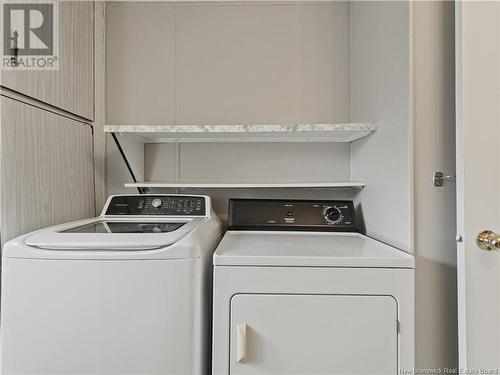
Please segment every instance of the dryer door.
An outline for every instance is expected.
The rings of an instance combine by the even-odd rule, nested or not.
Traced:
[[[398,373],[398,338],[397,327],[398,313],[396,300],[390,296],[344,295],[321,295],[240,294],[232,297],[231,308],[230,375],[249,374],[350,374],[376,374],[385,375]]]

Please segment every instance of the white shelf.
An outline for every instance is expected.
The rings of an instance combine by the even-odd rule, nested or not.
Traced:
[[[110,133],[116,133],[143,143],[205,142],[352,142],[369,135],[377,129],[375,125],[368,123],[341,123],[337,124],[303,124],[289,125],[285,124],[265,125],[105,125],[104,131]]]
[[[138,182],[136,183],[125,183],[125,187],[144,188],[332,188],[355,189],[360,189],[366,186],[366,182],[289,182],[257,183],[232,183],[192,182]]]

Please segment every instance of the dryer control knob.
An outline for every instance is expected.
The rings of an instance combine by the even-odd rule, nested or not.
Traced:
[[[153,208],[157,208],[157,209],[161,207],[162,205],[162,200],[158,198],[156,198],[152,200],[151,204]]]
[[[337,224],[341,223],[344,217],[340,209],[336,206],[330,206],[323,209],[323,215],[328,224]]]

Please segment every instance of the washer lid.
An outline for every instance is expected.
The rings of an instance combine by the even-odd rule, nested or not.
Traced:
[[[78,251],[127,251],[152,250],[171,245],[177,242],[199,225],[206,218],[175,218],[171,219],[145,218],[135,218],[131,217],[122,219],[116,218],[106,218],[100,217],[45,229],[29,235],[24,239],[24,243],[29,246],[47,250],[61,251],[65,250]]]
[[[214,265],[219,266],[293,266],[316,267],[337,267],[414,268],[414,259],[412,255],[370,238],[357,233],[296,232],[238,231],[228,231],[221,242],[214,255]]]

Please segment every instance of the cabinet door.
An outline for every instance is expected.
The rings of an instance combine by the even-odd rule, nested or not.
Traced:
[[[397,304],[394,298],[386,296],[302,295],[241,295],[233,296],[231,303],[230,375],[243,374],[340,374],[344,375],[357,374],[397,374],[398,361]]]
[[[93,159],[92,130],[90,126],[23,103],[1,95],[1,149],[1,212],[0,237],[2,244],[16,236],[37,229],[60,223],[91,217],[95,215],[93,175]]]
[[[9,70],[3,71],[1,77],[1,85],[43,102],[90,120],[94,119],[94,5],[92,1],[60,1],[59,6],[59,69],[51,71]]]

